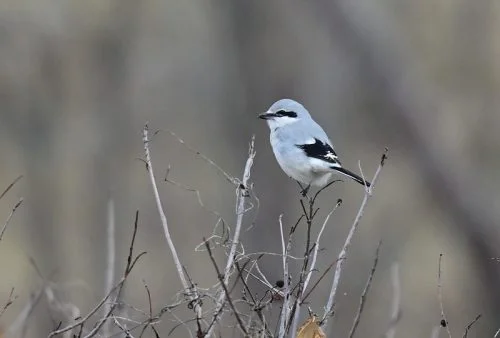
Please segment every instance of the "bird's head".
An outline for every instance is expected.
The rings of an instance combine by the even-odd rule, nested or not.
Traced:
[[[273,129],[279,128],[296,122],[300,120],[306,118],[310,118],[308,111],[299,103],[293,100],[289,99],[282,99],[272,104],[270,108],[266,112],[259,115],[259,118],[266,120],[270,128]]]

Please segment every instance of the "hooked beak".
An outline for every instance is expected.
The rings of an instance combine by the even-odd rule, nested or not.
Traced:
[[[276,114],[269,111],[267,111],[267,112],[259,114],[258,116],[260,119],[267,120],[271,119],[277,116]]]

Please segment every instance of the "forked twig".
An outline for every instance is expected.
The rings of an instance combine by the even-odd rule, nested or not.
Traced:
[[[227,285],[230,277],[230,271],[233,266],[235,258],[236,250],[239,244],[239,239],[243,221],[243,217],[246,211],[245,206],[245,201],[248,196],[249,190],[249,181],[255,155],[255,151],[254,146],[255,136],[252,136],[249,148],[248,155],[241,183],[237,186],[237,198],[236,221],[234,233],[231,244],[225,268],[224,270],[223,281],[221,288],[225,285]],[[214,316],[213,321],[216,322],[222,313],[221,309],[223,308],[226,300],[226,293],[220,291],[216,303],[216,308],[214,312]],[[206,337],[211,337],[215,325],[211,325],[206,334]]]
[[[206,248],[215,270],[216,270],[217,276],[220,282],[226,296],[225,298],[229,304],[241,330],[245,335],[247,334],[247,330],[236,308],[235,307],[233,302],[230,296],[230,292],[228,289],[223,277],[212,253],[209,243],[204,239]]]
[[[48,336],[48,338],[64,333],[80,326],[81,327],[105,304],[112,295],[116,292],[116,299],[118,299],[120,295],[126,280],[137,262],[146,252],[142,252],[134,257],[133,254],[134,245],[138,226],[138,210],[135,217],[134,229],[130,246],[129,247],[129,254],[127,258],[127,263],[122,277],[120,280],[105,296],[88,314],[78,320],[74,323],[63,328],[57,329],[51,332]],[[99,321],[96,325],[85,337],[86,338],[93,337],[100,329],[106,320],[111,319],[112,314],[117,304],[114,300],[113,304],[103,319]]]
[[[377,183],[379,175],[386,161],[388,149],[386,148],[381,158],[380,163],[376,171],[372,180],[372,185],[368,188],[366,188],[364,197],[344,244],[337,261],[334,275],[331,289],[324,313],[320,322],[321,327],[325,326],[329,317],[333,315],[333,310],[335,303],[335,299],[340,280],[342,269],[350,247],[353,236],[357,229],[367,204],[372,194],[373,189]]]
[[[183,271],[182,265],[178,256],[175,246],[171,237],[166,215],[165,214],[159,194],[153,169],[152,164],[149,146],[149,128],[147,122],[143,129],[143,140],[145,156],[146,165],[149,176],[151,183],[155,200],[160,217],[164,232],[165,237],[171,253],[180,280],[184,290],[189,290],[189,285]]]
[[[291,325],[291,336],[295,337],[297,330],[298,322],[300,315],[300,310],[305,298],[304,295],[310,281],[310,279],[315,268],[320,245],[320,240],[328,222],[330,217],[337,208],[342,204],[342,200],[338,199],[337,203],[327,215],[324,220],[321,228],[313,245],[313,251],[311,263],[305,278],[305,280],[301,288],[301,292],[296,301],[295,307],[295,311]],[[324,188],[315,194],[312,200],[313,204],[318,195]],[[335,181],[331,181],[329,185],[335,183]],[[315,215],[316,211],[313,211],[312,217]],[[307,269],[306,265],[303,269]]]

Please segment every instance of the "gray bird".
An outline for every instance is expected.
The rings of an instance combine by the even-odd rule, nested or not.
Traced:
[[[306,185],[302,192],[305,195],[311,185],[322,187],[326,185],[334,173],[340,173],[369,188],[371,183],[364,180],[358,175],[342,167],[337,155],[334,150],[331,142],[324,131],[312,118],[303,105],[291,99],[282,99],[271,105],[267,112],[260,114],[259,118],[266,120],[270,130],[270,142],[277,161],[284,172],[294,180]]]

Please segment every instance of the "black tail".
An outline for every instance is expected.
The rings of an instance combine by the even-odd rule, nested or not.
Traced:
[[[371,187],[371,183],[367,181],[365,181],[358,175],[344,168],[340,167],[333,167],[331,168],[351,178],[362,185],[365,185],[365,183],[367,187]]]

